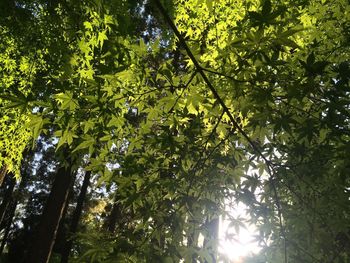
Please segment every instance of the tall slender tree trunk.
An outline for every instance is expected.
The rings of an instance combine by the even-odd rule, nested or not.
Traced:
[[[16,184],[16,180],[14,176],[11,173],[6,176],[11,176],[11,178],[9,178],[9,182],[5,191],[4,197],[0,206],[0,227],[4,219],[6,211],[11,201],[14,188]]]
[[[5,166],[1,167],[0,172],[0,187],[2,186],[4,179],[7,173],[7,167],[4,165]]]
[[[32,244],[29,250],[28,260],[25,262],[32,263],[47,263],[49,260],[59,225],[61,219],[63,214],[64,210],[68,197],[70,186],[73,180],[72,169],[71,167],[60,167],[57,173],[49,196],[42,215],[36,234],[33,239]]]
[[[59,253],[62,254],[64,248],[64,244],[65,240],[68,230],[66,226],[66,222],[67,214],[69,206],[69,203],[73,200],[74,196],[74,184],[71,184],[67,199],[62,215],[57,232],[55,241],[53,249],[54,251],[56,244],[57,244],[59,248]]]
[[[0,246],[0,256],[3,252],[3,250],[8,240],[8,238],[11,228],[15,214],[17,206],[19,202],[19,198],[18,193],[21,193],[27,183],[27,177],[25,173],[21,174],[21,180],[19,186],[16,191],[16,193],[14,196],[14,190],[16,183],[16,179],[11,173],[6,176],[11,176],[8,185],[3,201],[0,207],[0,225],[4,223],[6,215],[8,217],[6,221],[7,223],[5,227],[5,231]]]
[[[0,256],[2,255],[3,251],[4,248],[7,242],[8,237],[10,232],[13,221],[13,220],[17,206],[18,202],[17,201],[13,201],[11,206],[10,207],[9,216],[7,224],[5,228],[5,230],[2,241],[1,240],[0,251]]]
[[[84,180],[78,198],[76,207],[73,214],[71,224],[69,230],[69,235],[74,235],[77,231],[78,226],[80,218],[82,214],[83,207],[87,192],[88,187],[90,183],[91,173],[90,171],[89,171],[85,173]],[[69,256],[71,248],[72,248],[73,241],[70,237],[66,242],[65,246],[64,246],[62,255],[61,259],[61,263],[68,263]]]
[[[106,224],[108,232],[114,233],[115,231],[117,222],[120,216],[120,206],[117,200],[117,195],[116,195],[112,208],[112,209],[107,219],[107,224]]]

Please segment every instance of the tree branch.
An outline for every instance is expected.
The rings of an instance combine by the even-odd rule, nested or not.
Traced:
[[[285,230],[283,225],[281,209],[280,201],[278,196],[276,187],[273,178],[273,174],[274,168],[271,163],[263,154],[260,146],[253,141],[246,132],[242,129],[233,116],[225,103],[218,93],[215,88],[206,75],[204,70],[196,59],[192,52],[188,46],[185,40],[168,14],[159,0],[153,0],[158,8],[166,21],[173,31],[189,57],[206,84],[212,93],[223,109],[223,110],[228,116],[231,122],[233,127],[245,138],[256,154],[257,154],[263,159],[266,164],[275,197],[275,198],[281,231],[284,241],[284,258],[285,263],[287,263],[286,239]]]

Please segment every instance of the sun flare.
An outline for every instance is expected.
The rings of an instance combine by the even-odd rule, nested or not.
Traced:
[[[237,263],[244,262],[243,259],[248,256],[253,254],[257,254],[261,249],[254,237],[258,234],[256,227],[253,225],[245,225],[245,227],[239,227],[238,234],[234,226],[233,228],[231,222],[229,219],[221,217],[220,219],[219,232],[219,252],[223,255],[228,259],[230,263]],[[235,218],[239,217],[242,218],[248,218],[245,212],[245,208],[243,205],[239,205],[234,209],[229,210],[229,214]]]

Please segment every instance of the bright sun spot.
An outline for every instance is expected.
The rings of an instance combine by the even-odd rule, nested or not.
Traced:
[[[258,253],[261,249],[258,245],[257,241],[255,241],[255,237],[258,233],[255,226],[251,225],[245,225],[245,227],[239,227],[239,233],[237,234],[234,226],[229,224],[231,221],[227,218],[220,217],[219,234],[219,252],[227,257],[230,261],[230,263],[237,263],[242,262],[241,260],[250,255]],[[230,216],[234,218],[247,218],[244,205],[240,204],[236,208],[229,211]]]

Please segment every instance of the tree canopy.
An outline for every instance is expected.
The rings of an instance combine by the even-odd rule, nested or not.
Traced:
[[[27,257],[32,262],[128,262],[231,262],[219,252],[219,220],[224,217],[236,231],[245,224],[254,224],[260,233],[255,237],[262,249],[258,254],[245,258],[245,262],[349,262],[350,253],[350,160],[350,117],[350,51],[350,2],[345,0],[307,0],[289,1],[261,0],[184,0],[162,1],[158,0],[20,1],[6,0],[0,10],[0,178],[2,202],[0,212],[3,258],[9,262],[22,262]],[[232,217],[230,210],[237,204],[244,204],[249,215],[248,221]]]

